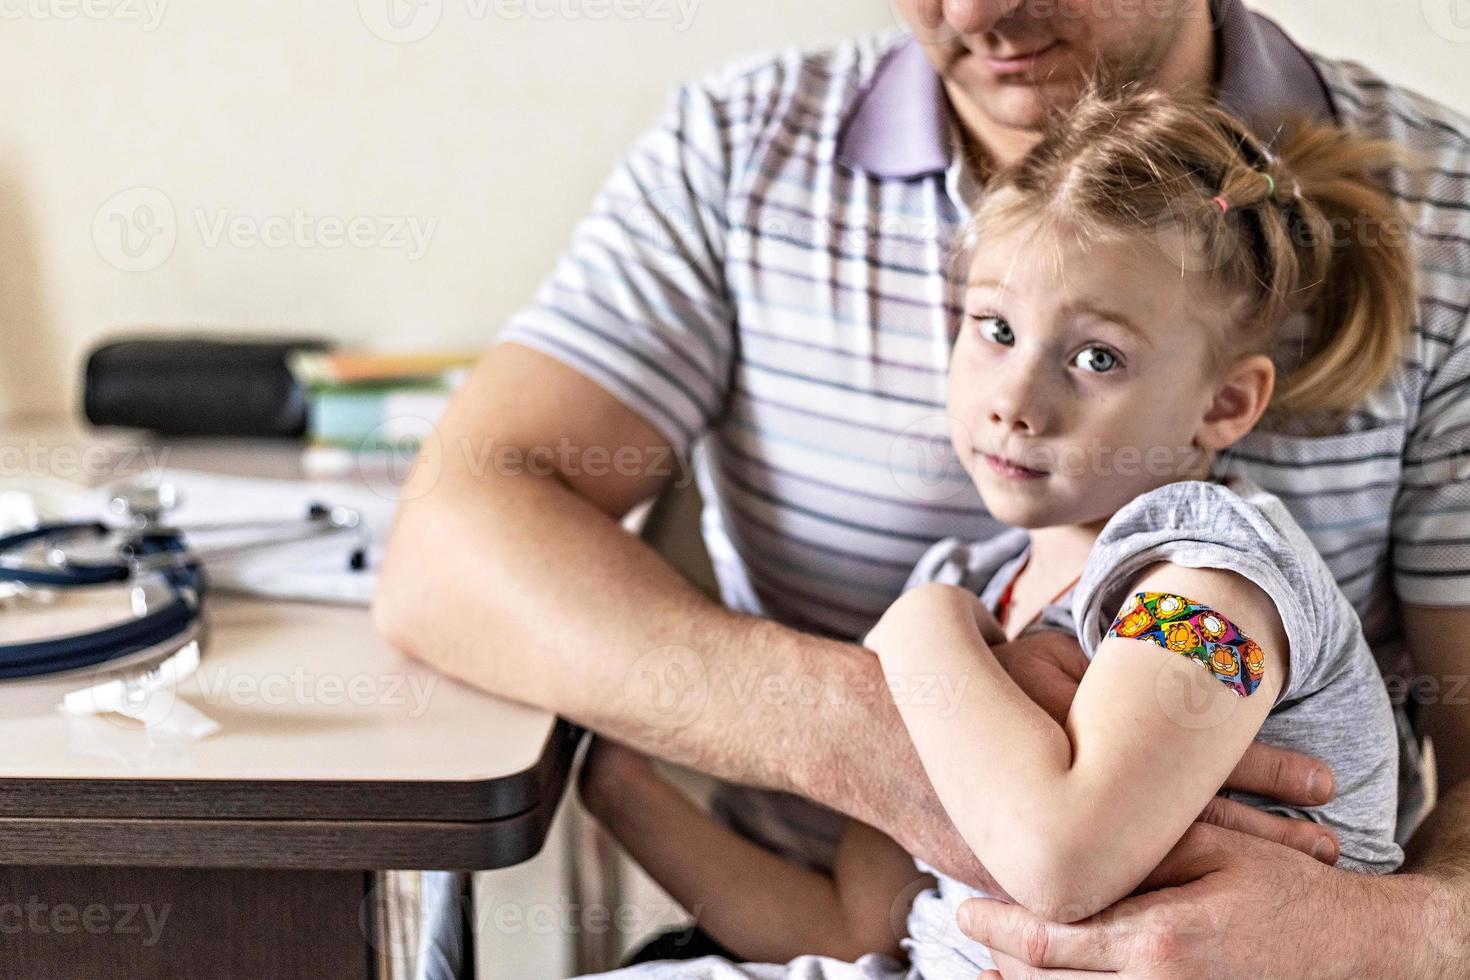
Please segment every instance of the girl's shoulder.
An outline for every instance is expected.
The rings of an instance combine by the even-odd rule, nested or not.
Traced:
[[[1134,584],[1147,568],[1160,563],[1226,570],[1247,578],[1271,598],[1290,641],[1292,666],[1289,697],[1320,682],[1322,673],[1360,634],[1357,619],[1323,559],[1278,498],[1245,479],[1233,477],[1228,482],[1179,481],[1142,494],[1116,512],[1101,531],[1073,596],[1073,614],[1084,651],[1091,655]]]
[[[1145,530],[1160,535],[1218,537],[1225,541],[1255,542],[1269,551],[1301,559],[1319,558],[1308,537],[1281,499],[1244,475],[1233,474],[1223,480],[1185,480],[1167,484],[1139,495],[1113,514],[1099,535],[1099,544],[1109,546]]]

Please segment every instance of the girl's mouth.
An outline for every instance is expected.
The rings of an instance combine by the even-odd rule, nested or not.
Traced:
[[[1028,468],[1011,462],[1003,458],[989,454],[982,454],[987,464],[998,474],[1015,479],[1035,479],[1046,475],[1044,472]]]

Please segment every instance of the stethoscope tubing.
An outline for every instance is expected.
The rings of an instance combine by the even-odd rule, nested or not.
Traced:
[[[64,568],[43,569],[12,566],[4,563],[3,557],[29,545],[55,538],[90,535],[102,537],[114,530],[101,522],[47,523],[36,528],[0,536],[0,579],[32,586],[53,587],[94,586],[127,581],[132,576],[128,566],[120,562],[111,562],[91,564],[69,562]]]
[[[0,680],[64,672],[96,666],[165,644],[187,632],[198,622],[207,585],[202,565],[190,559],[178,534],[151,534],[140,540],[149,555],[175,555],[184,560],[159,572],[172,591],[172,600],[135,618],[92,631],[18,643],[0,644]],[[0,567],[0,577],[25,584],[67,588],[127,581],[135,576],[127,566],[121,565],[124,575],[100,573],[115,571],[112,564],[86,565],[67,564],[66,572],[83,572],[56,582],[59,573],[41,573],[37,570]],[[101,524],[54,524],[0,538],[0,553],[50,538],[112,530]]]
[[[91,632],[26,643],[0,645],[0,680],[60,672],[100,665],[165,643],[183,633],[198,616],[198,605],[180,597],[146,616]]]
[[[312,504],[304,526],[285,536],[226,544],[210,549],[192,549],[185,543],[185,529],[158,525],[151,517],[132,529],[112,527],[100,522],[53,523],[0,536],[0,582],[16,583],[22,591],[29,588],[62,589],[138,582],[142,575],[159,574],[173,594],[169,603],[125,621],[89,632],[18,643],[0,644],[0,680],[53,673],[95,666],[165,644],[199,628],[207,585],[203,561],[260,548],[301,542],[340,532],[362,532],[357,511]],[[5,559],[25,548],[54,541],[116,534],[131,534],[114,561],[73,562],[63,554],[48,566],[20,565]],[[191,531],[260,528],[287,524],[279,521],[246,521],[194,526]],[[360,571],[366,564],[366,547],[360,542],[351,554],[350,567]]]

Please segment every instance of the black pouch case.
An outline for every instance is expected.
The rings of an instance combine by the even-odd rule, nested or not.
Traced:
[[[98,346],[87,356],[83,386],[84,415],[93,425],[133,427],[173,436],[234,436],[299,438],[306,431],[307,395],[288,370],[287,357],[294,350],[328,350],[330,343],[320,339],[229,339],[177,336],[115,339]]]

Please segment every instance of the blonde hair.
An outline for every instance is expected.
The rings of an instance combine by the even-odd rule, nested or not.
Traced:
[[[1409,157],[1392,143],[1364,138],[1329,124],[1299,123],[1285,127],[1270,150],[1247,127],[1216,102],[1149,90],[1111,91],[1095,84],[1073,108],[1054,114],[1039,144],[1017,164],[996,174],[987,184],[985,197],[957,243],[964,264],[986,230],[1030,218],[1077,235],[1083,242],[1149,235],[1168,253],[1168,242],[1187,242],[1191,255],[1170,255],[1240,303],[1219,356],[1275,352],[1288,317],[1308,312],[1311,326],[1296,363],[1276,384],[1269,415],[1346,411],[1359,404],[1393,369],[1414,322],[1416,293],[1408,224],[1377,176],[1393,167],[1408,165]]]

